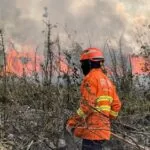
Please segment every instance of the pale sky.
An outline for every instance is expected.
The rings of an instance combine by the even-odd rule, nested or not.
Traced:
[[[89,47],[89,39],[90,39],[92,46],[102,47],[107,39],[115,39],[120,37],[124,33],[125,40],[129,41],[127,47],[134,45],[133,37],[131,36],[131,32],[135,29],[137,25],[141,25],[148,22],[150,19],[150,0],[0,0],[0,28],[3,28],[5,32],[7,41],[10,40],[17,44],[31,43],[36,44],[40,44],[43,42],[42,35],[42,31],[44,28],[43,17],[44,11],[44,7],[48,7],[48,12],[49,18],[52,24],[58,24],[58,28],[53,31],[54,35],[60,34],[63,42],[66,43],[67,39],[66,30],[72,35],[72,40],[83,43],[83,47]],[[115,45],[115,40],[111,42]],[[65,24],[67,26],[65,29]]]

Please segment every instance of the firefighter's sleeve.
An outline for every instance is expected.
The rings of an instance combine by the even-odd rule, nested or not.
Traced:
[[[116,91],[116,89],[114,86],[113,98],[112,105],[111,103],[110,117],[111,119],[115,119],[118,115],[119,112],[121,108],[121,102]]]
[[[80,125],[81,122],[82,124],[82,118],[78,115],[74,115],[68,119],[66,125],[70,127],[74,127],[75,129],[75,127]]]
[[[96,93],[97,91],[96,84],[94,84],[94,81],[90,80],[87,81],[86,80],[82,87],[81,92],[81,97],[82,97],[80,101],[80,106],[78,110],[77,109],[77,113],[79,116],[84,118],[93,112],[95,107]]]

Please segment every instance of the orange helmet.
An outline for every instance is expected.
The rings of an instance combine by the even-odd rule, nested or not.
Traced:
[[[101,50],[97,48],[87,48],[89,49],[85,49],[82,53],[80,57],[80,61],[85,60],[97,61],[104,60],[104,58],[103,54]]]

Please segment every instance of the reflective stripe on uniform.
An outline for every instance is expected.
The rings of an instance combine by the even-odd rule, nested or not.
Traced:
[[[83,112],[81,108],[80,108],[77,110],[77,114],[81,117],[85,117],[86,116],[84,112]]]
[[[110,112],[111,107],[107,105],[103,105],[99,106],[96,106],[95,109],[96,109],[95,112],[98,111],[106,111]]]
[[[101,96],[97,98],[96,101],[97,103],[101,101],[110,101],[112,104],[113,98],[110,96]]]
[[[115,117],[119,116],[118,115],[118,112],[116,112],[112,110],[110,111],[110,115],[111,115]]]

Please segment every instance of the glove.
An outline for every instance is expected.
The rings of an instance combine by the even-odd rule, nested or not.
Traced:
[[[71,127],[67,125],[66,127],[66,131],[71,135],[73,135],[74,129],[76,128],[72,127]]]

